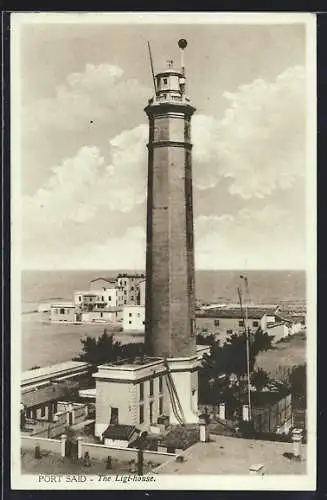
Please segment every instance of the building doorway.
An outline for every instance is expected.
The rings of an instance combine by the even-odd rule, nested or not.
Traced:
[[[118,425],[119,421],[119,412],[118,408],[112,407],[111,408],[110,424],[113,425]]]

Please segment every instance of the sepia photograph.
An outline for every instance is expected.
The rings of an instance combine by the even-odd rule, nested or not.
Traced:
[[[311,490],[316,488],[316,18],[309,13],[70,13],[11,13],[11,485],[13,489]]]

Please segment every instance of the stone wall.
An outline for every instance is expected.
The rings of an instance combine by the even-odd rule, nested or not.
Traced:
[[[61,450],[61,441],[56,439],[49,439],[37,436],[21,436],[21,448],[23,449],[34,450],[36,446],[39,446],[41,451],[48,451],[54,453],[60,454]]]
[[[86,451],[89,453],[90,459],[94,458],[97,459],[105,459],[109,456],[120,461],[127,461],[133,460],[137,461],[138,450],[133,448],[127,448],[109,447],[99,444],[83,443],[82,441],[81,446],[81,453],[83,457]],[[161,464],[176,456],[175,454],[169,453],[144,450],[144,461],[151,461],[157,464]]]

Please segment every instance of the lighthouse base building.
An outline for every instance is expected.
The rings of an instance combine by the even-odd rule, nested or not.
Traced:
[[[203,354],[209,352],[209,348],[205,346],[197,346],[197,351],[195,355],[189,358],[137,358],[131,362],[124,360],[104,365],[98,366],[98,372],[93,375],[96,380],[96,414],[95,435],[101,439],[109,425],[132,425],[149,432],[159,433],[161,426],[165,424],[180,425],[198,423],[198,370]]]

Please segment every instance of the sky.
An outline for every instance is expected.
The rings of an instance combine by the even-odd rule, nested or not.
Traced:
[[[151,42],[155,71],[165,69],[170,58],[179,66],[178,38],[186,38],[188,42],[185,57],[188,94],[197,111],[192,120],[195,259],[197,269],[303,269],[306,261],[305,175],[306,167],[306,87],[305,24],[261,25],[248,24],[136,25],[89,24],[86,19],[84,23],[25,24],[20,29],[21,138],[22,240],[23,268],[28,269],[145,269],[145,255],[147,152],[148,126],[144,108],[153,94],[152,81],[147,51],[147,39]]]

